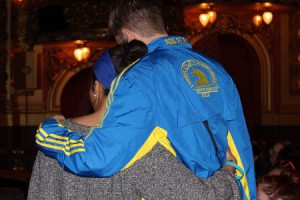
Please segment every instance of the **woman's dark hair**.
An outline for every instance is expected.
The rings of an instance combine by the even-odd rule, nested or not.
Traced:
[[[147,53],[147,46],[142,42],[137,40],[133,40],[130,42],[121,44],[109,49],[109,52],[117,73],[118,74],[126,67],[135,61],[143,56]]]
[[[300,169],[300,146],[296,144],[289,144],[282,148],[278,154],[277,159],[278,162],[286,160],[292,162],[297,171],[299,171]]]
[[[278,155],[276,163],[270,171],[271,172],[275,171],[281,175],[283,175],[291,177],[294,181],[295,182],[300,184],[300,148],[298,145],[294,144],[290,144],[281,149]]]
[[[279,199],[284,200],[299,200],[300,198],[300,189],[299,184],[295,183],[290,177],[281,175],[280,176],[276,175],[270,175],[266,176],[263,176],[257,180],[257,186],[260,184],[262,191],[267,195],[270,200],[275,200]]]
[[[144,56],[147,52],[147,46],[142,42],[137,40],[133,40],[130,42],[121,44],[109,49],[109,53],[116,71],[117,75],[126,67],[138,59]],[[93,70],[91,81],[92,79],[92,85],[94,84],[95,80],[97,80],[93,69],[92,72]],[[107,96],[109,92],[109,89],[108,89],[103,86],[105,96],[106,95]]]

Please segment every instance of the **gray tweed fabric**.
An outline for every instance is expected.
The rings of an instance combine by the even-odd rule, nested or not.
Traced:
[[[181,163],[161,145],[157,144],[150,152],[128,169],[125,170],[109,178],[83,178],[64,171],[62,169],[55,160],[45,156],[40,152],[38,152],[34,165],[30,182],[28,194],[28,200],[58,200],[78,199],[96,200],[100,199],[110,200],[121,199],[140,200],[143,196],[146,200],[171,199],[181,200],[185,199],[214,200],[241,200],[240,191],[234,175],[230,172],[224,169],[217,171],[214,176],[206,179],[197,178],[192,172]],[[79,125],[74,123],[70,120],[62,120],[63,124],[71,130],[87,134],[90,128],[85,126]]]

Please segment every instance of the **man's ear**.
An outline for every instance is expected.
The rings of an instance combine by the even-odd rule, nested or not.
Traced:
[[[138,35],[129,29],[127,28],[123,28],[122,31],[123,33],[126,37],[128,42],[132,41],[132,40],[140,38],[138,36]]]

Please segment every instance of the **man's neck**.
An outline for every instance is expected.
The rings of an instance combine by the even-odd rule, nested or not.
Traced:
[[[143,42],[147,45],[154,40],[158,38],[165,37],[169,35],[167,34],[156,34],[155,36],[147,38],[136,38],[139,40]]]

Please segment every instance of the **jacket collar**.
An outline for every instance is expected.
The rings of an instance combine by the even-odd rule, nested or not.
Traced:
[[[191,44],[189,43],[187,39],[181,36],[166,36],[168,37],[164,37],[158,38],[154,40],[147,45],[149,53],[153,51],[158,48],[192,48]]]

